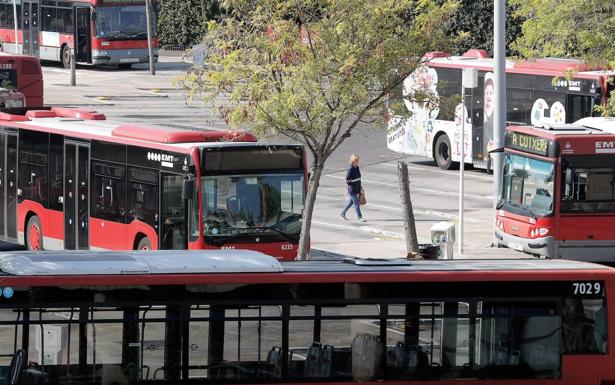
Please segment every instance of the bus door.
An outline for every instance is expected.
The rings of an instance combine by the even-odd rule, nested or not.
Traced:
[[[23,12],[22,17],[23,47],[23,54],[31,55],[37,57],[39,56],[39,2],[38,1],[24,1],[22,8]]]
[[[6,158],[4,159],[3,176],[4,187],[2,189],[3,200],[2,205],[7,208],[2,217],[3,227],[2,233],[7,237],[14,240],[17,239],[17,149],[18,137],[17,132],[6,132],[6,136],[3,135],[3,145],[6,145],[5,150]]]
[[[87,250],[89,247],[89,145],[81,143],[71,142],[65,142],[64,150],[65,156],[64,185],[64,249],[76,249]]]
[[[182,187],[184,176],[180,175],[161,172],[160,227],[161,231],[160,240],[160,249],[186,249],[185,242],[187,219],[185,213],[184,202],[182,198]]]
[[[76,48],[75,52],[76,62],[84,62],[88,63],[91,62],[91,47],[90,24],[90,18],[91,12],[89,6],[76,6],[75,10],[76,18],[75,38]]]
[[[567,94],[566,97],[566,123],[572,123],[582,118],[588,117],[593,115],[594,111],[594,96],[587,95],[571,94]]]

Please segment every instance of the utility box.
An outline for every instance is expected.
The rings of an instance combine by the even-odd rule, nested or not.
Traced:
[[[432,225],[431,230],[431,241],[435,246],[439,246],[439,259],[453,259],[453,252],[455,240],[455,225],[451,222],[439,222]]]
[[[67,325],[58,325],[46,324],[41,327],[36,327],[36,348],[38,355],[38,362],[45,365],[55,365],[67,362],[66,361],[65,357],[67,345]]]

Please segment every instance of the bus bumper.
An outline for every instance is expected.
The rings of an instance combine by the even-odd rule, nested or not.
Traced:
[[[498,245],[499,245],[530,254],[535,254],[551,258],[555,257],[554,247],[555,245],[555,241],[553,236],[532,239],[524,238],[509,234],[496,230],[495,233]]]
[[[114,65],[119,64],[127,64],[146,63],[149,61],[148,56],[148,48],[137,48],[135,49],[118,49],[96,50],[92,50],[92,64],[98,65],[105,64],[110,64]],[[158,62],[158,52],[157,48],[153,48],[154,62]]]

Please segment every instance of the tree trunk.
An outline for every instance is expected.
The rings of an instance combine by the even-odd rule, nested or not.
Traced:
[[[419,254],[419,248],[412,205],[410,195],[408,169],[406,163],[398,160],[398,176],[403,218],[407,252],[407,258],[416,258]]]
[[[300,237],[297,255],[297,260],[306,260],[310,259],[310,233],[313,211],[317,192],[324,165],[320,164],[316,164],[312,170],[312,174],[309,181],[302,218],[301,236]]]

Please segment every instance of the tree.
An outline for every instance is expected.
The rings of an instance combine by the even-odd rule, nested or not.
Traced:
[[[220,71],[197,68],[190,71],[180,83],[186,89],[188,98],[202,97],[233,127],[252,129],[257,134],[282,135],[305,144],[311,154],[311,170],[305,202],[298,255],[298,259],[307,259],[309,252],[311,219],[321,176],[326,160],[357,127],[363,124],[383,125],[387,110],[387,94],[400,84],[424,59],[424,53],[437,50],[449,50],[457,39],[446,34],[448,23],[457,6],[456,1],[399,0],[282,0],[223,0],[223,9],[231,10],[222,22],[210,22],[206,41],[210,48],[208,62]],[[395,103],[388,108],[397,108]]]
[[[467,33],[465,38],[461,40],[457,48],[456,53],[462,53],[470,49],[483,49],[489,52],[492,57],[493,53],[493,12],[494,0],[462,0],[458,9],[453,18],[449,31],[454,34],[458,34],[463,31]],[[515,7],[507,3],[506,38],[507,55],[517,55],[517,52],[513,49],[512,44],[521,34],[521,26],[523,18],[515,13]]]
[[[522,33],[513,46],[525,57],[531,58],[540,57],[573,57],[582,58],[589,63],[611,67],[615,67],[615,6],[615,0],[510,0],[516,7],[516,15],[525,18],[522,27]],[[615,114],[615,93],[611,92],[610,99],[606,106],[600,107],[602,114]]]
[[[158,14],[157,29],[160,45],[180,45],[188,47],[200,42],[206,29],[207,21],[218,18],[222,14],[217,0],[157,0]]]

